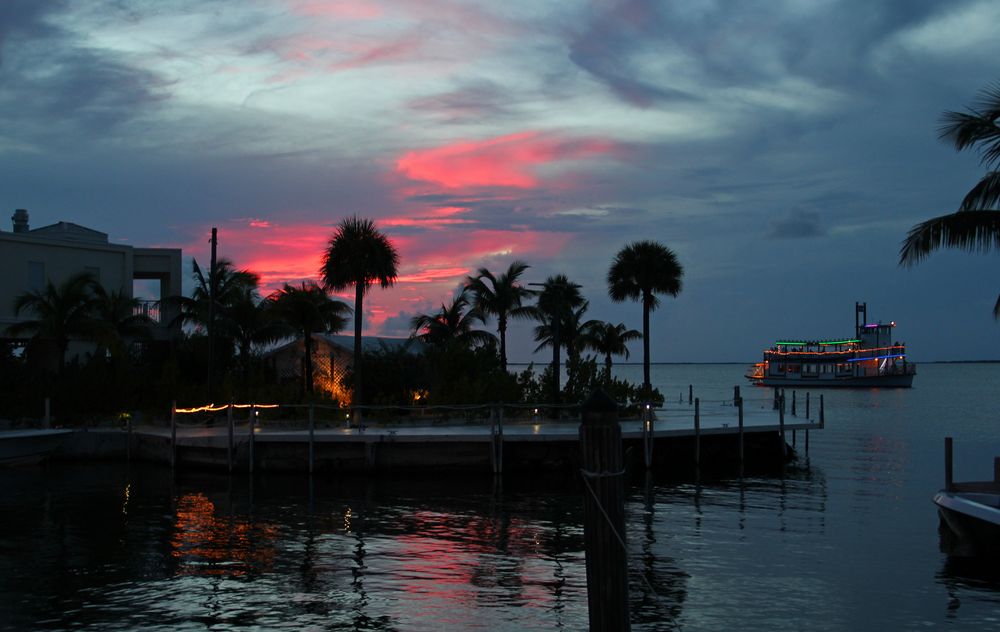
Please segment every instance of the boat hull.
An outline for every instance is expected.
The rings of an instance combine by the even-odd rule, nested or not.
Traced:
[[[38,430],[16,430],[0,432],[0,466],[10,466],[32,464],[40,462],[52,453],[74,431],[66,429],[42,429]]]
[[[824,388],[870,388],[874,387],[883,388],[911,388],[914,374],[900,375],[870,376],[838,378],[802,378],[798,377],[788,378],[772,376],[758,377],[746,376],[757,386],[793,387],[805,388],[809,387]]]
[[[942,544],[948,554],[962,557],[991,556],[1000,556],[1000,493],[974,493],[942,491],[935,495],[934,502],[938,507],[941,522]]]

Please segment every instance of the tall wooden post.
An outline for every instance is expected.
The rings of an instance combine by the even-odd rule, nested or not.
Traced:
[[[944,456],[945,464],[945,491],[952,491],[954,486],[953,481],[953,437],[945,437],[945,452]]]
[[[739,385],[734,385],[734,389],[733,404],[735,406],[737,406],[739,401],[741,397],[740,393],[740,389]]]
[[[653,428],[653,412],[651,408],[651,404],[646,403],[642,413],[643,417],[644,460],[645,467],[648,469],[652,468],[654,443]]]
[[[251,475],[254,471],[255,451],[255,434],[256,421],[255,408],[254,404],[251,404],[250,411],[250,416],[248,425],[250,434],[249,439],[249,472]]]
[[[227,408],[228,441],[227,444],[227,459],[228,471],[232,473],[234,465],[233,461],[234,443],[234,426],[233,405],[231,401]]]
[[[805,406],[805,415],[806,419],[810,419],[810,393],[808,392],[806,393]]]
[[[739,462],[742,466],[744,462],[744,406],[742,396],[737,400],[738,412],[738,433]]]
[[[171,430],[170,453],[170,463],[172,471],[175,467],[176,459],[176,401],[173,400],[171,410]]]
[[[793,394],[791,408],[791,412],[792,416],[797,416],[797,405],[796,407],[797,396],[796,398],[797,392],[793,389]]]
[[[700,468],[700,398],[695,398],[694,403],[695,406],[694,417],[695,449],[694,454],[695,467]]]
[[[787,446],[785,436],[785,399],[783,393],[779,399],[779,405],[778,409],[779,413],[779,430],[781,445],[781,450],[782,456],[787,456]]]
[[[628,593],[628,572],[625,540],[624,475],[621,434],[616,403],[606,392],[598,390],[592,393],[581,409],[582,421],[579,429],[584,490],[584,535],[589,619],[591,632],[630,631]]]
[[[311,475],[314,471],[314,437],[315,429],[314,404],[310,403],[308,411],[309,437],[308,470]]]
[[[822,393],[820,396],[819,423],[820,429],[824,429],[825,425],[825,417],[824,396]]]
[[[215,310],[217,282],[217,228],[213,227],[211,231],[211,245],[210,266],[208,283],[209,297],[207,330],[208,346],[207,389],[208,400],[211,404],[214,395],[213,368],[215,357],[214,346],[216,333],[215,328]]]
[[[43,427],[47,429],[47,428],[51,428],[51,401],[49,397],[44,398],[44,406]]]
[[[688,395],[688,400],[689,406],[692,402],[693,394],[693,385],[689,384]]]
[[[130,462],[131,458],[132,435],[132,423],[131,414],[127,414],[126,419],[126,429],[127,433],[126,440],[126,454],[127,462]]]

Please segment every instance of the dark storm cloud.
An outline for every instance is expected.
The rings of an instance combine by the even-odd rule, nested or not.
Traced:
[[[772,221],[769,233],[771,238],[786,239],[814,238],[824,236],[826,232],[821,223],[820,217],[818,213],[810,211],[799,210],[790,212]]]

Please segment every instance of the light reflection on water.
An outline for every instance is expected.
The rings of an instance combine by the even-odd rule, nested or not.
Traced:
[[[292,476],[251,479],[206,473],[173,480],[162,467],[101,463],[0,470],[0,629],[261,629],[460,630],[585,629],[587,618],[580,487],[572,480],[506,477],[500,486],[488,478],[371,480]],[[633,629],[901,630],[928,627],[975,630],[1000,628],[1000,577],[991,563],[947,558],[938,551],[937,516],[929,499],[942,480],[941,445],[945,433],[956,436],[956,479],[990,478],[993,454],[1000,453],[1000,430],[994,424],[1000,395],[986,388],[1000,372],[995,365],[924,366],[914,390],[827,392],[828,429],[813,434],[810,453],[780,476],[724,480],[650,480],[639,474],[633,479],[626,505]],[[723,367],[655,367],[661,380],[684,390],[689,379],[707,400],[732,395],[733,372]],[[961,400],[964,416],[946,416],[949,400]],[[745,397],[767,400],[769,391],[745,388]]]

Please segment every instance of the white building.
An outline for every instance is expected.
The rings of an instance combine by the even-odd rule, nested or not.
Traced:
[[[34,318],[33,314],[14,315],[14,302],[23,292],[42,290],[49,281],[57,286],[73,275],[88,271],[108,291],[122,290],[129,296],[134,296],[134,281],[139,280],[152,281],[152,288],[158,286],[159,296],[146,296],[142,309],[155,321],[154,338],[165,339],[179,333],[179,328],[168,326],[175,314],[167,307],[161,309],[156,299],[182,295],[182,249],[164,248],[143,248],[109,243],[108,234],[65,221],[30,230],[27,210],[19,209],[13,214],[13,232],[0,231],[0,336],[4,336],[6,328],[13,323]]]

